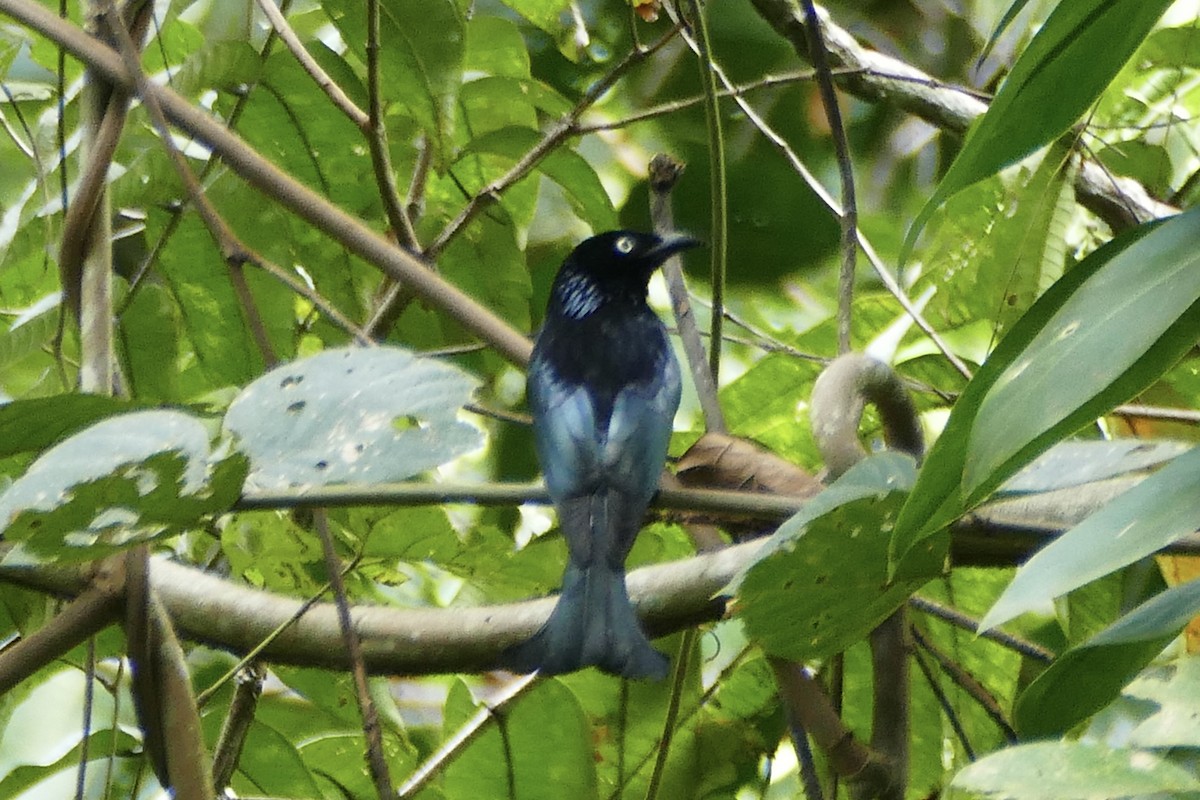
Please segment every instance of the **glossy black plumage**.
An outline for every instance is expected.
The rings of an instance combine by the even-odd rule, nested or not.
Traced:
[[[527,384],[539,460],[568,545],[569,561],[564,575],[562,593],[549,620],[532,638],[510,649],[502,660],[512,669],[557,674],[589,666],[629,678],[663,678],[670,663],[644,636],[626,592],[624,564],[658,484],[680,396],[680,373],[662,322],[646,303],[647,284],[653,271],[670,255],[698,243],[691,238],[616,231],[597,235],[581,243],[566,259],[554,282],[544,324],[534,346]]]

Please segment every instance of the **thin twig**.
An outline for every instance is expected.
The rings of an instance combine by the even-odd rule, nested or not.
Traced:
[[[576,105],[562,118],[524,155],[502,176],[492,181],[473,195],[457,216],[446,225],[426,250],[427,257],[433,259],[484,209],[497,201],[502,193],[525,177],[566,139],[572,135],[573,128],[582,114],[632,68],[648,58],[672,40],[680,30],[678,23],[648,47],[633,50],[590,87]]]
[[[369,130],[370,122],[368,115],[351,100],[340,87],[317,62],[305,47],[273,0],[258,0],[258,5],[266,16],[272,27],[304,71],[308,74],[336,107],[358,127],[365,131]]]
[[[315,509],[313,516],[314,526],[320,540],[333,595],[343,642],[350,663],[356,698],[361,715],[363,732],[367,747],[367,760],[370,774],[380,800],[390,800],[394,795],[387,762],[383,750],[382,733],[376,708],[370,692],[360,638],[354,627],[342,574],[342,565],[335,549],[328,523],[328,517],[324,509]]]
[[[681,258],[676,253],[661,267],[666,281],[679,334],[705,421],[705,429],[710,432],[727,432],[727,427],[719,402],[715,377],[708,363],[681,266]],[[652,226],[658,234],[674,231],[674,219],[670,199],[670,193],[683,171],[684,165],[665,154],[657,154],[649,164]]]
[[[913,656],[928,685],[933,693],[952,728],[969,761],[975,761],[975,753],[957,712],[946,693],[938,682],[936,676],[920,652],[914,651]]]
[[[380,34],[380,15],[379,0],[367,0],[366,6],[367,18],[367,82],[369,117],[366,133],[377,186],[390,227],[399,244],[416,255],[422,255],[417,235],[397,189],[384,120],[380,82],[379,52],[382,45]]]
[[[532,343],[489,309],[431,271],[427,266],[294,178],[287,175],[206,112],[165,87],[151,85],[149,95],[156,98],[171,121],[217,154],[231,169],[274,200],[386,274],[409,284],[418,296],[449,315],[480,338],[492,345],[502,357],[521,365],[528,360]],[[131,89],[135,82],[118,53],[31,0],[0,0],[0,11],[58,43],[117,84]]]
[[[908,600],[909,606],[983,638],[994,642],[1041,663],[1051,663],[1054,659],[1054,654],[1041,646],[994,628],[980,632],[978,621],[961,612],[930,599],[915,595]]]
[[[1014,744],[1017,740],[1017,735],[996,698],[982,683],[948,655],[940,650],[916,625],[910,625],[910,632],[916,645],[930,654],[938,663],[940,667],[954,683],[974,700],[995,723],[1009,742]]]
[[[239,671],[233,697],[214,748],[213,761],[213,787],[219,792],[229,785],[242,753],[246,737],[250,728],[266,674],[261,665],[254,663]]]
[[[839,169],[842,193],[842,212],[840,216],[843,244],[843,255],[839,278],[838,305],[838,352],[842,355],[851,351],[850,333],[855,271],[857,256],[857,222],[858,216],[853,171],[845,129],[833,84],[831,73],[816,11],[811,0],[800,0],[806,16],[805,32],[809,43],[809,53],[816,72],[818,88],[829,126]]]
[[[710,272],[712,313],[710,317],[710,336],[709,363],[714,380],[719,382],[725,286],[727,270],[728,228],[728,200],[725,149],[714,59],[704,10],[699,0],[687,0],[693,33],[683,32],[689,42],[694,41],[705,99],[705,112],[710,162],[710,251],[711,267]]]
[[[422,763],[397,791],[396,798],[414,797],[486,729],[487,724],[495,719],[498,710],[505,709],[534,686],[538,679],[536,672],[516,678],[506,686],[492,702],[483,704],[451,737]]]
[[[714,63],[711,68],[724,87],[730,91],[735,102],[751,123],[784,157],[793,169],[833,215],[841,217],[842,211],[841,206],[808,168],[783,137],[774,130],[738,92],[719,65]],[[970,371],[923,316],[885,265],[862,231],[858,230],[856,234],[861,249],[885,287],[914,322],[955,368],[966,377],[970,378]],[[694,52],[699,48],[685,30],[682,36]]]
[[[194,207],[209,231],[228,266],[231,282],[238,298],[253,338],[264,361],[269,366],[276,364],[278,359],[244,274],[243,265],[251,259],[249,251],[238,239],[207,198],[201,185],[182,154],[175,145],[157,96],[141,67],[134,44],[127,31],[114,17],[109,16],[109,26],[126,70],[132,77],[143,104]]]
[[[698,632],[696,628],[690,628],[682,635],[676,658],[672,678],[671,691],[663,723],[663,730],[657,747],[655,761],[648,784],[645,800],[655,800],[660,789],[674,734],[679,724],[679,712],[686,679],[688,674],[691,656],[695,649]]]

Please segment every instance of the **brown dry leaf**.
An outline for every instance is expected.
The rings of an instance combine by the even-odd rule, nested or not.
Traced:
[[[706,433],[682,456],[677,465],[677,475],[686,486],[764,492],[809,497],[818,493],[823,487],[821,482],[801,468],[753,442],[726,434]]]

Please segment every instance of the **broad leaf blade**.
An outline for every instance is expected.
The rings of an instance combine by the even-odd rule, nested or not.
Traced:
[[[1058,308],[1017,359],[1005,369],[983,399],[972,429],[963,478],[965,495],[978,498],[1013,473],[1012,460],[1032,449],[1038,452],[1108,408],[1128,399],[1172,366],[1195,341],[1196,324],[1200,322],[1200,213],[1200,209],[1172,218],[1097,270]]]
[[[1024,800],[1087,800],[1141,796],[1160,796],[1166,792],[1200,792],[1200,780],[1189,770],[1153,753],[1144,751],[1113,749],[1102,743],[1074,741],[1032,743],[1000,750],[968,766],[955,776],[945,796],[951,800],[965,800],[969,798],[1020,798]]]
[[[1028,439],[997,468],[976,479],[969,492],[965,479],[969,458],[978,476],[980,457],[975,439],[984,405],[1002,376],[1010,383],[1020,377],[1014,365],[1027,362],[1026,352],[1078,292],[1090,297],[1086,310],[1099,316],[1085,321],[1088,336],[1119,337],[1121,329],[1109,320],[1107,299],[1089,288],[1093,280],[1120,263],[1129,263],[1128,250],[1156,260],[1167,250],[1178,250],[1179,259],[1189,259],[1187,247],[1171,244],[1178,236],[1190,240],[1195,248],[1200,238],[1199,212],[1193,211],[1170,220],[1138,227],[1099,248],[1058,280],[1014,326],[972,379],[955,405],[943,432],[927,456],[916,485],[898,519],[892,542],[893,570],[900,574],[905,554],[924,539],[937,533],[1058,439],[1119,402],[1124,401],[1155,380],[1188,347],[1189,324],[1195,326],[1196,305],[1189,306],[1182,318],[1166,322],[1170,326],[1153,346],[1122,373],[1111,369],[1107,382],[1095,396],[1078,401],[1076,410],[1066,418],[1044,423],[1042,407],[1030,413],[1029,398],[1022,398],[1024,409],[1036,419],[1020,421],[1023,427],[1054,425]],[[989,407],[990,425],[998,424],[995,414],[1004,413],[992,402]],[[1054,386],[1054,392],[1079,394],[1078,386]],[[1162,241],[1157,233],[1167,224],[1176,228]],[[1011,450],[1011,443],[998,442],[998,446]],[[1080,329],[1073,336],[1085,335]]]
[[[176,411],[154,410],[127,414],[107,419],[74,435],[43,454],[0,497],[0,517],[4,538],[19,546],[4,559],[9,563],[91,559],[170,532],[206,514],[227,509],[237,498],[245,472],[242,458],[210,459],[207,428],[197,419]]]
[[[770,653],[797,660],[823,657],[840,651],[861,638],[906,599],[916,587],[938,573],[940,564],[932,564],[924,575],[907,581],[889,582],[887,574],[887,530],[902,498],[902,492],[913,484],[913,460],[895,453],[885,453],[862,461],[829,488],[809,502],[802,511],[781,526],[764,547],[763,554],[744,574],[737,589],[737,614],[746,624],[747,633]]]
[[[224,426],[238,438],[238,447],[251,458],[250,484],[260,489],[353,482],[374,483],[401,480],[444,463],[478,446],[479,431],[455,418],[458,410],[468,401],[476,380],[453,366],[434,360],[419,358],[404,350],[383,347],[334,349],[275,369],[251,384],[231,403]]]

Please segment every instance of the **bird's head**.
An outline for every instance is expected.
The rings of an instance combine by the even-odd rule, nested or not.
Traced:
[[[649,279],[653,272],[673,254],[700,244],[698,240],[683,234],[658,234],[621,230],[600,233],[581,242],[567,258],[556,282],[555,291],[566,315],[578,318],[589,314],[605,301],[621,298],[644,300]]]

